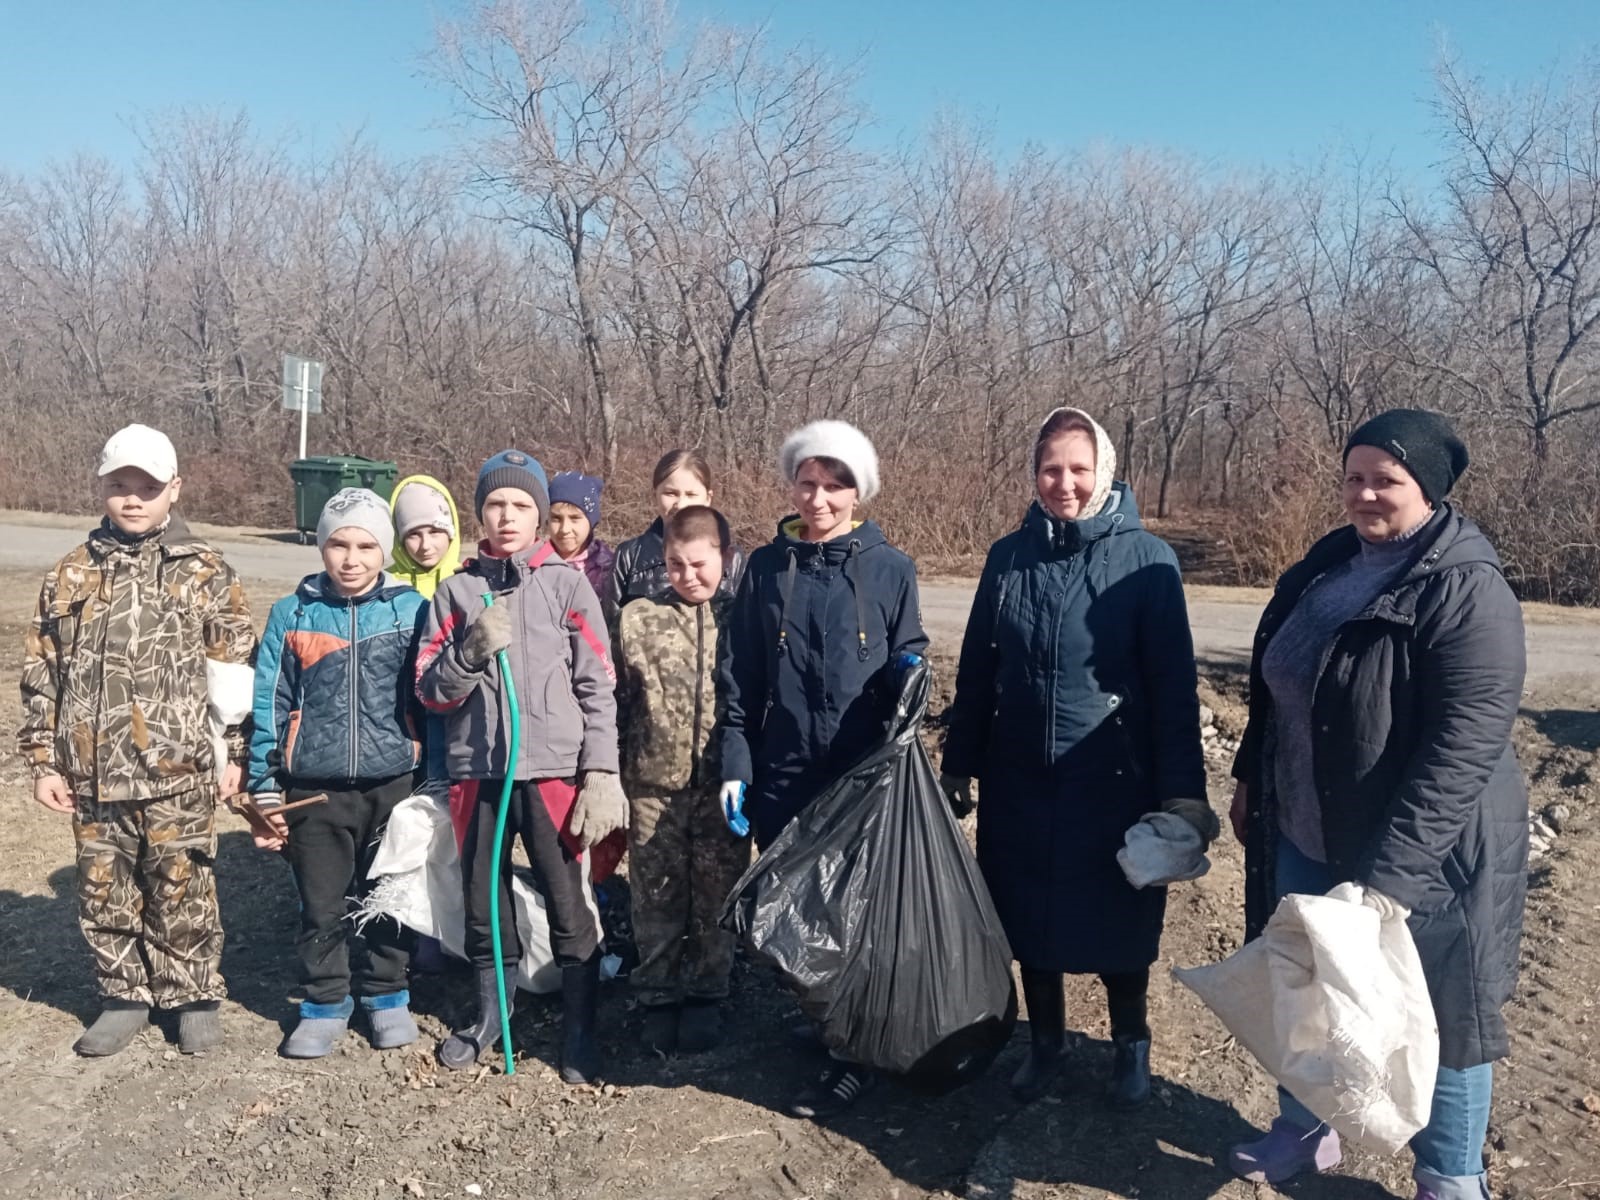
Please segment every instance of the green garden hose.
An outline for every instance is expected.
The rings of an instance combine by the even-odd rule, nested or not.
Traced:
[[[490,885],[490,920],[506,1075],[515,1074],[507,983],[502,951],[500,912],[501,879],[505,830],[515,783],[515,775],[520,753],[521,723],[520,709],[506,648],[496,653],[497,666],[506,698],[509,727],[508,761],[497,812],[493,843]],[[494,603],[493,593],[484,593],[483,599],[486,609]]]

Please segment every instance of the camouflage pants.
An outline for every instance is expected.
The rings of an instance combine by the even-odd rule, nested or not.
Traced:
[[[215,886],[215,786],[208,784],[189,792],[162,799],[103,803],[79,796],[74,821],[80,925],[93,953],[99,984],[104,997],[170,1007],[225,997],[225,986],[219,970],[223,938]]]
[[[632,894],[633,929],[641,961],[630,977],[646,1005],[677,1003],[687,999],[720,999],[728,994],[735,939],[717,925],[727,895],[749,863],[749,842],[731,835],[722,818],[715,790],[698,789],[660,796],[632,798],[629,877]]]

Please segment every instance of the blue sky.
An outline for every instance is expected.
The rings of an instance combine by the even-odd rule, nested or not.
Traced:
[[[940,111],[957,111],[988,125],[1003,148],[1034,141],[1059,149],[1122,144],[1174,148],[1219,164],[1279,167],[1352,148],[1413,175],[1424,172],[1436,154],[1427,102],[1437,50],[1446,43],[1491,84],[1531,83],[1553,67],[1571,71],[1600,41],[1595,0],[1541,0],[1536,4],[1469,0],[1347,0],[1319,3],[1211,0],[680,0],[684,17],[767,24],[775,43],[807,42],[842,61],[859,60],[860,95],[883,142],[917,134]],[[449,101],[418,74],[438,19],[459,11],[454,0],[62,0],[0,0],[6,66],[0,73],[0,167],[26,172],[82,149],[130,162],[138,145],[129,123],[182,105],[244,107],[262,132],[289,134],[310,152],[333,146],[359,129],[392,154],[409,155],[442,149]]]

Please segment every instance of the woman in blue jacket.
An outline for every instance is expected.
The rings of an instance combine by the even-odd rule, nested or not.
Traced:
[[[885,670],[902,652],[923,653],[928,641],[921,625],[915,569],[910,558],[890,545],[876,523],[856,519],[857,507],[879,491],[878,459],[870,440],[846,422],[823,420],[805,426],[784,441],[778,462],[797,513],[781,522],[775,540],[751,553],[730,615],[722,671],[725,711],[721,733],[723,802],[733,824],[742,811],[763,848],[823,789],[872,746],[886,715]],[[839,1061],[790,1107],[797,1116],[824,1117],[848,1107],[873,1081],[868,1071]]]
[[[1032,1040],[1031,1053],[1011,1085],[1025,1103],[1045,1094],[1062,1067],[1064,1048],[1063,973],[1097,973],[1106,987],[1115,1058],[1105,1099],[1115,1109],[1133,1109],[1148,1099],[1150,1034],[1145,1015],[1149,967],[1157,956],[1164,917],[1165,889],[1131,887],[1115,858],[1129,827],[1161,809],[1179,813],[1210,842],[1219,826],[1207,803],[1192,642],[1176,557],[1167,545],[1142,527],[1131,489],[1113,479],[1116,455],[1104,430],[1083,411],[1062,408],[1051,413],[1038,431],[1033,459],[1037,497],[1019,529],[993,545],[983,571],[964,639],[942,764],[944,787],[959,816],[971,809],[970,779],[981,779],[977,855],[1021,972]]]

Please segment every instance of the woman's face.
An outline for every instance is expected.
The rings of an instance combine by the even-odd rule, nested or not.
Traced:
[[[1351,449],[1346,459],[1342,487],[1342,498],[1347,516],[1363,539],[1374,543],[1389,540],[1414,529],[1427,519],[1432,508],[1418,483],[1400,461],[1377,447],[1361,445]]]
[[[558,502],[552,504],[548,524],[548,536],[557,553],[563,560],[570,559],[582,551],[589,541],[592,527],[583,510],[572,504]]]
[[[853,528],[854,513],[859,499],[859,491],[839,479],[815,459],[807,459],[800,466],[791,489],[791,501],[803,523],[805,540],[816,542],[825,541],[848,532]]]
[[[1054,436],[1045,443],[1040,454],[1036,483],[1037,493],[1042,504],[1052,516],[1062,520],[1076,520],[1094,493],[1096,470],[1096,450],[1092,437],[1085,430],[1071,429]]]
[[[664,517],[668,516],[682,508],[710,503],[712,493],[693,472],[685,468],[679,468],[656,488],[655,495],[660,513]]]
[[[451,535],[444,530],[431,527],[423,527],[411,531],[403,537],[403,546],[413,562],[423,569],[431,569],[443,559],[451,543]]]

